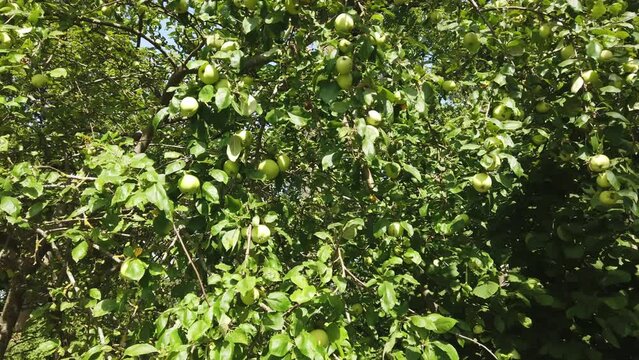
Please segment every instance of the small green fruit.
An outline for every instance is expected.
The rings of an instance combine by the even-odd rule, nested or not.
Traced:
[[[196,114],[198,110],[199,106],[198,102],[195,98],[191,97],[186,97],[181,101],[180,106],[180,112],[181,116],[187,118],[192,116]]]
[[[539,30],[539,34],[541,38],[545,39],[549,38],[552,34],[552,26],[549,24],[544,24],[540,26]]]
[[[582,71],[581,76],[586,84],[588,84],[593,83],[598,83],[600,79],[599,76],[598,72],[594,70],[592,70]]]
[[[310,332],[311,338],[313,339],[313,343],[320,347],[324,348],[328,347],[329,343],[329,339],[327,334],[324,330],[320,329],[315,329]]]
[[[348,90],[352,87],[353,79],[352,75],[353,74],[350,73],[346,74],[339,74],[337,77],[337,82],[339,87],[344,90]]]
[[[564,47],[563,47],[561,51],[560,52],[562,59],[565,60],[569,59],[575,56],[575,50],[573,46],[572,45],[568,45]]]
[[[195,175],[186,174],[178,181],[178,187],[182,193],[187,194],[194,194],[199,190],[200,186],[200,181]]]
[[[605,49],[600,54],[599,59],[604,62],[606,62],[612,60],[614,56],[613,52],[609,50]]]
[[[340,39],[338,44],[338,48],[341,53],[348,54],[352,52],[353,48],[353,44],[349,40],[345,39]]]
[[[477,52],[481,46],[478,35],[477,34],[473,32],[469,32],[464,35],[463,42],[464,47],[471,52]]]
[[[502,104],[498,104],[493,110],[493,117],[499,120],[504,121],[510,119],[513,113],[511,109]]]
[[[243,145],[241,146],[246,147],[251,145],[253,141],[253,137],[251,132],[247,130],[242,130],[236,134],[241,140]]]
[[[374,110],[370,110],[367,114],[366,120],[367,124],[374,126],[378,126],[382,121],[382,116],[378,111]]]
[[[354,20],[353,18],[350,14],[345,13],[339,14],[335,20],[335,28],[337,32],[342,33],[349,33],[353,30],[354,26]]]
[[[258,171],[265,176],[266,179],[271,180],[275,179],[279,174],[280,170],[277,163],[274,161],[270,159],[266,159],[259,163],[258,167]]]
[[[37,74],[32,76],[31,80],[31,84],[36,88],[41,88],[47,86],[49,82],[49,78],[46,75],[42,74]]]
[[[596,181],[597,185],[602,188],[609,188],[611,184],[610,183],[605,172],[602,172],[597,176]]]
[[[388,227],[387,232],[389,236],[396,237],[401,237],[403,234],[404,230],[400,223],[398,222],[392,222]]]
[[[401,171],[401,166],[398,164],[393,162],[385,163],[384,170],[387,176],[391,179],[395,179],[400,175]]]
[[[284,172],[288,170],[290,167],[290,158],[285,154],[281,154],[277,156],[276,161],[280,171]]]
[[[451,80],[447,80],[442,83],[442,88],[446,91],[450,92],[456,90],[457,88],[457,84],[455,81]]]
[[[590,158],[588,167],[592,171],[597,173],[602,172],[606,170],[610,167],[610,160],[606,155],[600,154],[594,156]]]
[[[252,241],[256,243],[261,244],[267,242],[271,237],[271,232],[269,227],[265,225],[261,224],[252,227],[251,235],[252,237]]]
[[[188,9],[188,1],[186,0],[179,0],[175,8],[177,13],[179,14],[183,14],[187,13]]]
[[[620,199],[619,195],[615,192],[611,191],[602,191],[599,195],[599,200],[603,205],[608,206],[612,206],[618,203]]]
[[[237,163],[233,161],[229,160],[226,160],[223,165],[223,168],[226,174],[231,178],[235,177],[239,172],[239,167]]]
[[[243,304],[247,306],[254,304],[256,300],[260,297],[260,293],[258,289],[254,288],[243,294],[240,293],[240,298]]]
[[[475,190],[481,193],[485,193],[485,192],[489,191],[492,186],[492,180],[490,176],[488,174],[484,173],[478,173],[472,177],[471,182],[472,185]]]
[[[336,69],[339,74],[349,74],[352,72],[353,64],[352,59],[348,56],[340,56],[336,61]]]
[[[549,104],[545,102],[542,101],[542,102],[537,103],[535,107],[535,110],[540,113],[547,113],[551,108]]]
[[[357,303],[351,306],[351,313],[355,315],[359,315],[363,313],[364,310],[363,307],[360,303]]]
[[[198,72],[198,76],[200,80],[205,84],[210,85],[216,83],[219,79],[219,73],[215,65],[211,64],[204,64],[199,68]]]

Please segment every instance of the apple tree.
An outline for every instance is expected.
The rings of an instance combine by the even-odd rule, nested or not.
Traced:
[[[392,0],[122,0],[108,1],[0,0],[0,301],[0,358],[326,359],[606,359],[632,359],[639,339],[639,222],[637,165],[639,150],[639,4],[617,0]]]

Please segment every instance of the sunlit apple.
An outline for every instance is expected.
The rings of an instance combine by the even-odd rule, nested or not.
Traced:
[[[181,192],[187,194],[192,194],[198,191],[200,187],[200,181],[195,175],[186,174],[178,181],[178,187]]]
[[[187,118],[192,116],[196,114],[199,108],[199,104],[197,100],[195,98],[191,97],[184,97],[180,103],[180,113],[183,117]]]
[[[279,174],[280,170],[278,164],[274,161],[270,159],[268,159],[261,161],[258,165],[258,171],[265,176],[266,179],[271,180],[275,179]]]
[[[472,177],[471,182],[472,185],[475,190],[481,193],[487,192],[492,186],[492,180],[490,176],[488,174],[484,173],[478,173]]]

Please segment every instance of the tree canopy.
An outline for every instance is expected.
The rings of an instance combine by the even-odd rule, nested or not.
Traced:
[[[0,358],[15,359],[278,359],[634,359],[639,348],[639,212],[638,201],[639,123],[639,2],[617,0],[103,0],[0,0],[0,325]]]

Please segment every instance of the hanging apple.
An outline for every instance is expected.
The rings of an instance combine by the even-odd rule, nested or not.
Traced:
[[[349,33],[353,30],[354,26],[354,20],[353,18],[350,14],[345,13],[339,14],[335,20],[335,28],[337,32],[342,33]]]
[[[369,110],[367,114],[366,120],[367,124],[374,126],[378,126],[382,121],[382,116],[378,111],[374,110]]]
[[[484,173],[478,173],[472,177],[471,182],[472,185],[475,190],[481,193],[487,192],[492,186],[492,180],[490,176],[488,174]]]
[[[387,232],[389,236],[396,237],[401,237],[403,234],[404,230],[400,223],[398,222],[392,222],[388,227]]]
[[[280,171],[284,172],[288,170],[290,167],[290,159],[287,154],[281,154],[277,156],[276,161]]]
[[[270,159],[265,159],[267,160],[264,160],[258,164],[258,171],[262,174],[263,174],[266,179],[271,180],[275,179],[279,174],[280,170],[277,163],[274,161]]]
[[[602,172],[606,170],[610,167],[610,160],[606,155],[600,154],[594,156],[590,158],[588,167],[591,171],[596,172]]]
[[[182,117],[187,118],[192,116],[196,114],[198,110],[199,106],[198,102],[195,98],[191,97],[186,97],[184,98],[183,98],[180,104],[180,113]]]
[[[599,173],[596,179],[596,183],[599,187],[603,188],[607,188],[611,185],[605,172]]]
[[[341,56],[337,58],[336,63],[336,69],[339,74],[349,74],[352,72],[353,64],[352,59],[348,56]]]
[[[352,86],[353,80],[352,75],[353,74],[350,73],[346,74],[339,74],[337,77],[337,82],[339,87],[344,90],[349,90]]]
[[[215,65],[207,63],[201,66],[198,70],[198,76],[200,80],[205,84],[209,85],[213,84],[217,82],[219,78],[219,73]]]
[[[271,232],[269,227],[265,225],[261,224],[255,226],[254,227],[253,225],[251,233],[252,241],[256,243],[261,244],[267,242],[271,237]]]
[[[31,84],[36,88],[42,88],[48,85],[49,81],[49,79],[46,75],[42,74],[37,74],[32,76],[31,80]]]
[[[608,206],[612,206],[618,203],[620,199],[619,195],[615,192],[611,191],[602,191],[599,195],[598,199],[603,205]]]
[[[310,335],[314,344],[322,348],[324,348],[328,347],[329,343],[329,339],[327,334],[324,330],[320,329],[315,329],[310,332]]]
[[[228,176],[232,178],[238,174],[239,172],[239,167],[237,163],[233,161],[229,160],[226,160],[223,165],[223,169]]]
[[[178,181],[178,187],[181,192],[185,194],[193,194],[197,192],[200,187],[200,181],[195,175],[186,174]]]

